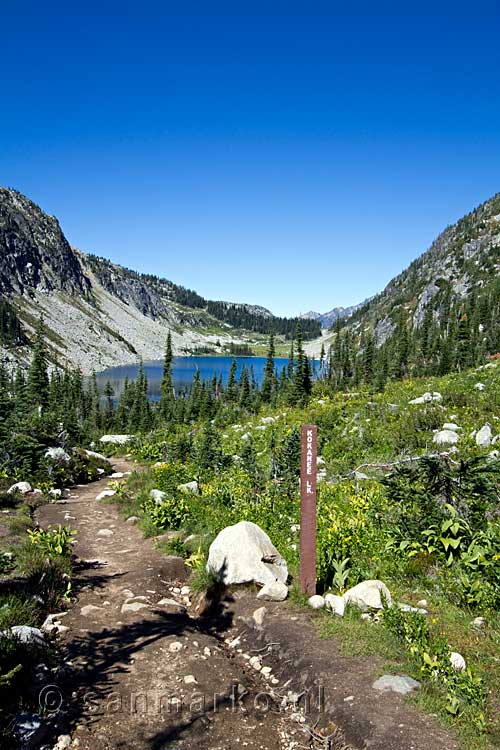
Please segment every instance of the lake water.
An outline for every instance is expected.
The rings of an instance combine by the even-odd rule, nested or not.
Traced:
[[[175,390],[179,393],[189,388],[198,369],[202,381],[210,381],[215,373],[217,377],[222,376],[223,383],[227,384],[233,357],[221,356],[188,356],[188,357],[174,357],[172,368],[172,377]],[[137,378],[138,370],[138,364],[130,364],[110,368],[97,374],[97,379],[100,390],[103,390],[107,382],[111,383],[117,398],[122,391],[125,379],[133,380]],[[159,400],[163,364],[161,360],[144,362],[144,367],[148,380],[148,395],[151,400]],[[244,364],[260,385],[262,381],[266,357],[236,357],[238,379]],[[276,370],[279,376],[283,367],[288,365],[288,358],[276,358],[275,363]]]

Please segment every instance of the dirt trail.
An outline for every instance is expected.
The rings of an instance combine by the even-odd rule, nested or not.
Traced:
[[[37,515],[41,525],[64,523],[78,530],[76,552],[79,556],[72,593],[78,599],[61,621],[69,630],[60,637],[68,672],[57,683],[63,697],[56,734],[71,734],[72,746],[81,750],[159,750],[163,748],[226,750],[245,748],[252,750],[298,750],[304,748],[403,750],[449,750],[457,746],[447,734],[395,694],[379,694],[371,688],[375,666],[369,661],[343,658],[332,641],[321,641],[315,636],[310,614],[287,603],[267,603],[264,627],[257,628],[251,614],[260,606],[253,591],[244,589],[226,597],[218,614],[212,618],[194,616],[194,609],[180,593],[188,575],[182,563],[157,551],[153,540],[143,538],[140,529],[121,518],[116,508],[95,499],[108,483],[103,481],[73,489],[66,500],[42,507]],[[257,672],[249,662],[256,654],[272,671],[272,676]],[[312,696],[309,706],[291,701],[290,691],[298,696],[306,691]],[[115,472],[128,472],[135,467],[125,460],[113,460]]]
[[[163,599],[182,601],[181,596],[170,589],[182,587],[187,573],[177,560],[172,560],[156,550],[153,540],[144,539],[140,530],[122,519],[116,508],[95,499],[106,483],[100,482],[72,490],[67,500],[41,508],[38,520],[42,525],[64,523],[78,530],[76,551],[81,561],[77,566],[74,593],[79,599],[61,622],[70,629],[62,637],[69,666],[68,679],[60,686],[64,696],[59,733],[70,733],[80,750],[182,748],[273,748],[293,747],[292,734],[303,734],[296,724],[280,717],[253,710],[253,695],[266,687],[248,664],[238,664],[228,651],[224,632],[233,619],[229,613],[214,620],[192,618],[178,606],[158,603]],[[115,460],[113,464],[115,472],[126,472],[135,467],[125,461]],[[121,609],[126,602],[138,610],[125,613]],[[193,676],[197,683],[185,684],[186,676]]]

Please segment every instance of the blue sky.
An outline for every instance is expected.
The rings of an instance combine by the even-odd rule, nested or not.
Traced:
[[[242,2],[84,3],[80,11],[57,2],[19,4],[6,0],[1,3],[0,183],[20,190],[58,218],[71,244],[139,270],[155,273],[192,288],[207,297],[259,303],[282,315],[355,303],[376,292],[430,244],[439,231],[500,189],[500,13],[493,2],[458,3],[344,2]]]

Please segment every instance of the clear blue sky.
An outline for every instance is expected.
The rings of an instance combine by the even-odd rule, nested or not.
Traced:
[[[376,292],[429,245],[439,230],[500,189],[500,13],[493,2],[286,2],[102,2],[71,3],[1,1],[0,183],[20,190],[59,218],[68,239],[76,246],[134,268],[164,276],[212,298],[259,303],[282,315],[355,303]]]

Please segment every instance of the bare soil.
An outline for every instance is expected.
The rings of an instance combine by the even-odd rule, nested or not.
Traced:
[[[289,603],[267,603],[263,626],[257,627],[252,615],[261,606],[252,587],[222,592],[207,605],[192,593],[186,599],[180,592],[190,573],[178,558],[169,558],[156,549],[154,539],[144,539],[140,529],[124,520],[116,507],[95,499],[106,483],[102,481],[73,489],[67,499],[38,509],[40,525],[63,523],[77,530],[76,561],[73,596],[77,599],[60,622],[70,630],[60,636],[63,671],[50,695],[61,695],[61,706],[54,713],[55,735],[70,734],[73,746],[85,750],[156,750],[174,748],[193,750],[231,750],[238,748],[277,750],[308,748],[396,750],[450,750],[457,745],[448,733],[397,694],[376,692],[372,687],[379,665],[375,660],[341,657],[335,641],[318,639],[312,614]],[[270,676],[254,669],[249,660],[258,655],[262,666],[273,668]],[[114,470],[124,472],[137,468],[125,460],[113,460]],[[136,611],[122,611],[123,605],[132,605]]]

